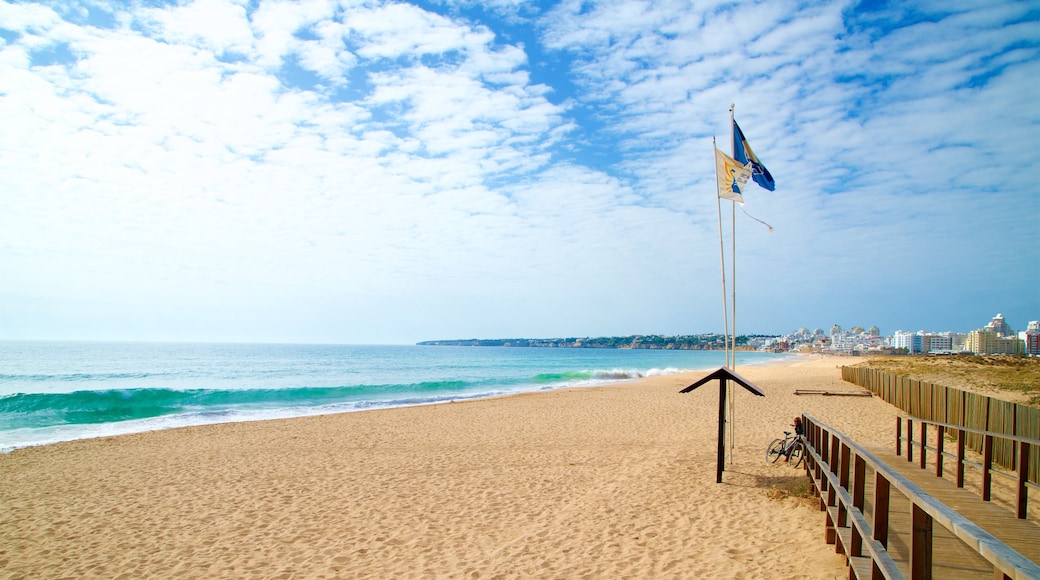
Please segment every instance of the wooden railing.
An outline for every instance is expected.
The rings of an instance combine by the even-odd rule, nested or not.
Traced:
[[[1013,403],[979,394],[909,378],[866,367],[842,366],[841,371],[842,379],[870,390],[873,394],[894,405],[907,414],[934,423],[941,423],[968,429],[964,445],[980,454],[984,452],[985,438],[981,433],[988,432],[1010,436],[995,440],[990,452],[994,463],[1007,469],[1014,469],[1018,462],[1019,447],[1014,443],[1014,436],[1040,440],[1040,407]],[[1031,483],[1040,485],[1040,446],[1032,446],[1026,478]]]
[[[889,551],[890,525],[890,507],[894,490],[910,501],[909,544],[909,577],[915,579],[932,578],[933,561],[933,525],[944,527],[959,541],[974,551],[992,566],[993,576],[999,578],[1040,578],[1040,567],[964,517],[938,501],[847,436],[809,415],[803,415],[803,423],[806,427],[806,469],[813,481],[814,491],[820,498],[821,511],[826,510],[826,539],[848,558],[851,578],[906,578]],[[872,521],[864,514],[869,486]],[[874,473],[873,482],[866,476],[869,467]]]
[[[896,427],[896,454],[902,455],[904,440],[906,444],[906,457],[909,462],[914,462],[914,448],[918,449],[919,464],[922,470],[927,468],[927,456],[930,451],[935,453],[935,476],[943,478],[945,459],[953,459],[956,487],[965,487],[965,466],[973,466],[981,471],[981,496],[984,501],[990,501],[992,493],[992,475],[1001,475],[1015,480],[1017,485],[1015,507],[1017,517],[1022,520],[1027,518],[1028,491],[1030,487],[1040,487],[1028,480],[1031,460],[1035,450],[1040,447],[1040,440],[973,429],[936,421],[898,417]],[[1018,448],[1016,460],[1011,466],[1011,472],[994,469],[993,452],[996,442],[1006,442],[1005,447]],[[982,438],[982,462],[971,461],[965,457],[967,439],[970,434]],[[946,438],[953,432],[955,437],[956,453],[945,451]],[[928,446],[928,425],[935,426],[935,447]],[[914,440],[914,423],[919,424],[919,438]],[[903,429],[904,419],[906,423],[905,437]]]

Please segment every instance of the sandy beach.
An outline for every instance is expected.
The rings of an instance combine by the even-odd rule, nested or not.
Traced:
[[[804,471],[764,460],[764,449],[803,411],[863,441],[890,445],[897,409],[875,398],[794,395],[795,389],[860,390],[840,380],[839,366],[860,361],[835,357],[802,357],[786,363],[737,369],[767,394],[763,399],[739,389],[736,395],[735,450],[721,485],[715,482],[718,388],[713,384],[684,395],[678,391],[707,373],[664,376],[601,387],[560,390],[475,401],[284,420],[195,427],[21,449],[0,457],[0,578],[94,577],[99,578],[195,577],[272,578],[834,578],[847,576],[842,557],[824,542],[823,515],[813,502],[775,492],[796,486]]]

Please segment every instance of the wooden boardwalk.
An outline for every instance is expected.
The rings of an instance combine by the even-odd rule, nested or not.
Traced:
[[[805,413],[806,465],[825,517],[826,542],[835,544],[835,550],[847,556],[851,578],[995,578],[1040,580],[1040,534],[1034,505],[1026,512],[1026,496],[1021,493],[1022,477],[1016,477],[1017,493],[992,487],[991,473],[983,469],[979,488],[993,491],[992,498],[1004,500],[1003,505],[986,500],[965,480],[968,489],[957,487],[956,482],[936,476],[935,456],[921,468],[921,454],[914,463],[886,448],[863,446]],[[1025,519],[1016,516],[1022,509]],[[1006,502],[1005,494],[1015,499]]]
[[[871,453],[904,476],[937,500],[963,516],[1033,562],[1040,564],[1040,526],[1028,520],[1018,519],[1010,507],[983,501],[977,492],[955,486],[954,482],[936,477],[933,469],[921,469],[916,462],[912,463],[888,449],[866,446]],[[933,573],[936,578],[977,578],[992,576],[992,566],[974,550],[941,526],[935,526]],[[909,540],[911,528],[910,502],[897,494],[893,494],[890,509],[890,536],[888,550],[899,567],[909,576]],[[872,497],[873,472],[865,480],[869,489],[866,498]],[[865,506],[864,511],[873,519],[873,506]]]

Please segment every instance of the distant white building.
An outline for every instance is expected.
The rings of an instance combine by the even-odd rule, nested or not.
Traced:
[[[856,325],[847,331],[842,330],[840,325],[834,324],[831,329],[831,334],[826,348],[832,351],[845,353],[875,351],[881,350],[887,342],[881,338],[877,327],[871,327],[870,331]],[[821,331],[817,330],[814,336],[814,343],[823,344],[824,339]]]
[[[898,349],[905,349],[909,352],[911,352],[912,342],[914,333],[897,330],[891,338],[890,343],[891,348]]]
[[[910,354],[945,353],[949,353],[954,351],[955,334],[951,332],[939,333],[932,333],[921,330],[914,333],[902,331],[896,331],[888,342],[891,347],[897,349],[905,349]]]
[[[982,329],[994,332],[998,337],[1011,337],[1016,335],[1004,319],[1001,313],[999,313]]]
[[[837,334],[832,334],[831,341],[830,350],[839,352],[848,353],[856,349],[856,342],[850,338],[852,337],[844,333],[839,333]]]

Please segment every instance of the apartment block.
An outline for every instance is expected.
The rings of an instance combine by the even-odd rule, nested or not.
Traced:
[[[1006,354],[1015,355],[1024,353],[1024,345],[1022,340],[1014,336],[1008,337],[998,335],[996,331],[985,329],[971,331],[968,335],[966,345],[968,350],[976,354]]]

